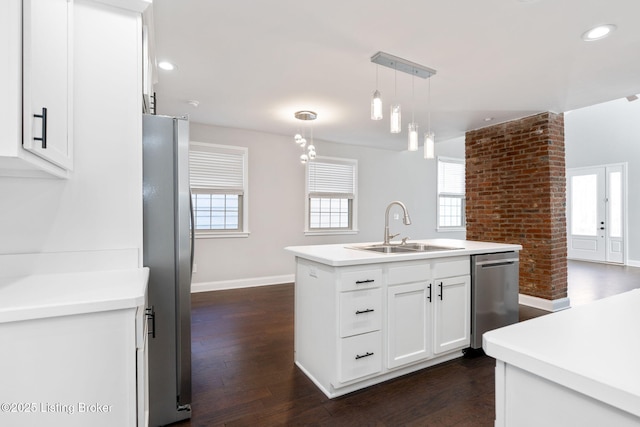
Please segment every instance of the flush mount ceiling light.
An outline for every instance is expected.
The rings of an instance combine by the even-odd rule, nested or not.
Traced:
[[[168,71],[172,71],[176,69],[177,67],[173,63],[166,61],[162,61],[158,63],[158,67],[164,70]]]
[[[303,154],[300,155],[300,163],[305,164],[310,160],[314,160],[316,157],[316,150],[313,141],[313,130],[311,127],[310,132],[310,143],[307,147],[307,141],[305,137],[305,133],[303,130],[302,134],[299,132],[294,135],[294,141],[302,148]],[[294,113],[294,117],[299,120],[304,121],[314,121],[317,117],[317,113],[309,110],[302,110]]]
[[[592,28],[582,34],[582,39],[585,41],[594,41],[603,39],[611,35],[611,34],[617,27],[612,24],[603,24],[605,25],[600,25]]]
[[[399,71],[412,75],[412,78],[418,77],[427,79],[436,74],[436,70],[407,60],[384,52],[378,52],[371,57],[371,62],[390,68],[394,69],[394,92],[397,92],[397,71]],[[394,103],[390,107],[390,129],[391,133],[401,133],[401,108],[399,104],[396,104],[394,99]],[[416,151],[418,147],[418,124],[414,122],[412,110],[412,123],[408,125],[409,134],[408,147],[410,151]],[[413,87],[414,80],[412,80],[412,103],[414,94]],[[430,131],[430,124],[428,133],[431,135],[431,141],[433,141],[433,137]]]

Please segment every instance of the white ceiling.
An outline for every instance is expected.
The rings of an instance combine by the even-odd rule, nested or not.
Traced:
[[[427,129],[428,84],[430,80],[431,127],[437,142],[465,135],[465,131],[545,111],[562,112],[640,93],[640,0],[323,0],[315,2],[302,0],[153,0],[156,60],[169,60],[179,67],[173,72],[158,70],[157,97],[159,114],[188,115],[195,122],[289,135],[305,124],[292,117],[296,110],[309,109],[319,113],[312,130],[316,139],[399,150],[406,150],[406,128],[413,110],[421,132]],[[426,80],[397,72],[397,98],[403,110],[403,134],[389,134],[388,106],[394,96],[394,69],[378,67],[378,86],[385,104],[383,121],[370,121],[370,97],[376,86],[376,67],[369,58],[380,50],[437,70],[437,74]],[[585,43],[580,35],[597,24],[616,24],[617,30],[607,39]],[[200,101],[196,109],[186,102],[190,100]]]

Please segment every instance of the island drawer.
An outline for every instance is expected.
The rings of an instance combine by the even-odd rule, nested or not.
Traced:
[[[338,381],[343,383],[380,372],[382,369],[382,339],[380,331],[376,331],[351,337],[340,339],[340,352],[339,361],[340,365],[338,370],[339,376]]]
[[[382,305],[382,292],[379,287],[374,289],[366,289],[349,292],[344,292],[340,294],[340,336],[345,337],[380,330],[382,319],[381,311]]]
[[[381,268],[372,268],[366,269],[341,271],[339,276],[340,288],[339,286],[340,291],[347,291],[364,289],[377,288],[381,286],[382,282],[382,272]]]

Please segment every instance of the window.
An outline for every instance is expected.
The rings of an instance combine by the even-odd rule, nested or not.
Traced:
[[[438,157],[437,166],[438,171],[437,188],[438,193],[437,200],[437,227],[439,231],[448,230],[464,230],[465,226],[465,165],[463,160],[442,157]]]
[[[306,190],[307,203],[306,234],[351,234],[357,232],[356,215],[357,160],[328,158],[319,157],[314,161],[308,162],[306,168]]]
[[[247,212],[247,166],[248,148],[228,146],[196,142],[191,142],[189,158],[191,195],[194,212],[194,224],[197,237],[244,237],[248,235]]]

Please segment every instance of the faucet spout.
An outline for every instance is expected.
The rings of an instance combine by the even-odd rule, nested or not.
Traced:
[[[397,235],[389,235],[389,216],[390,210],[393,205],[397,205],[401,207],[403,211],[403,223],[406,225],[411,225],[411,220],[408,211],[406,207],[402,202],[398,201],[393,201],[387,206],[385,214],[385,222],[384,239],[383,244],[387,245],[392,238]]]

